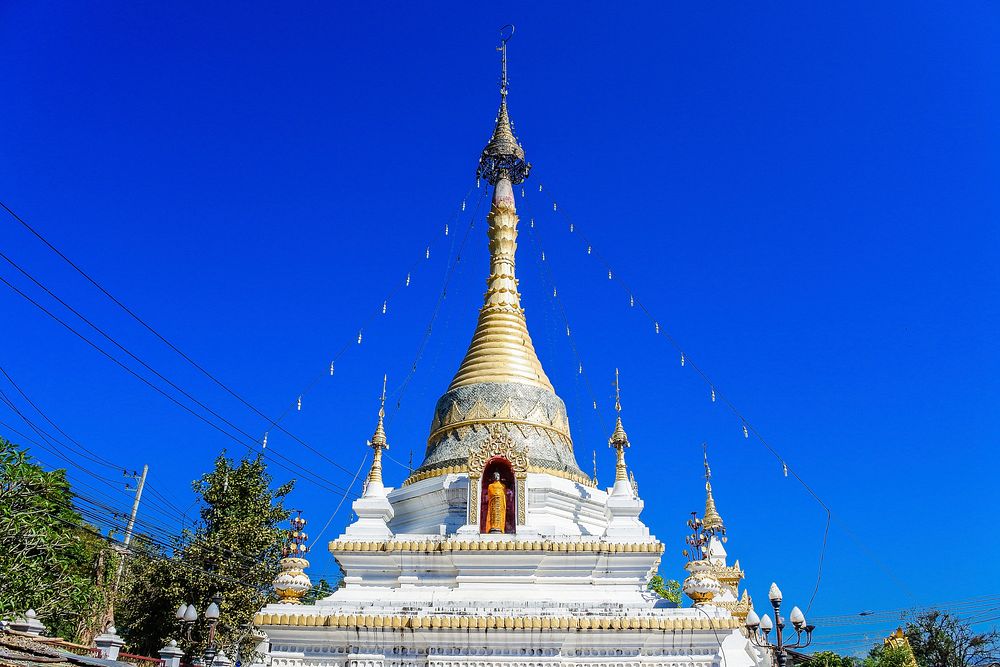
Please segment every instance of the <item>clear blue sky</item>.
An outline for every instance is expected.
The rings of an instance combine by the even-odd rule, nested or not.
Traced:
[[[476,157],[490,133],[498,99],[497,27],[517,23],[510,56],[512,117],[534,168],[521,214],[535,223],[601,413],[595,414],[529,236],[522,233],[520,272],[529,321],[542,361],[570,409],[578,457],[586,471],[596,448],[604,482],[612,479],[613,458],[607,447],[613,368],[621,367],[630,453],[651,528],[667,545],[663,573],[680,578],[683,521],[702,504],[701,441],[710,442],[718,504],[730,530],[729,551],[748,569],[750,591],[762,601],[773,578],[803,608],[813,590],[825,517],[818,505],[717,402],[580,244],[582,231],[697,362],[836,514],[814,615],[903,606],[1000,591],[997,567],[998,323],[998,9],[989,3],[839,3],[834,6],[730,3],[701,8],[497,3],[430,6],[307,3],[277,9],[270,3],[5,3],[0,6],[0,90],[0,198],[187,353],[272,416],[282,412],[349,342],[334,378],[324,376],[284,424],[347,468],[357,468],[374,423],[381,374],[390,374],[390,453],[400,462],[422,453],[433,404],[458,365],[472,331],[486,272],[484,226],[474,230],[413,380],[394,406],[479,191],[473,189],[465,214],[456,209],[474,182]],[[191,482],[222,448],[245,450],[127,375],[2,285],[0,363],[64,430],[97,452],[131,469],[150,463],[152,486],[187,508]],[[132,322],[8,217],[0,221],[0,248],[158,370],[256,437],[266,426]],[[338,496],[303,480],[290,501],[306,511],[315,535],[338,503]],[[350,478],[272,428],[267,451],[281,452],[341,486]],[[354,344],[358,329],[422,254],[432,238],[432,255]],[[313,572],[333,570],[324,547],[315,549]],[[323,537],[334,537],[348,519],[345,507]],[[390,463],[386,482],[398,485],[406,471]],[[6,263],[0,275],[29,289]],[[125,508],[127,495],[101,486]],[[23,428],[5,408],[0,420]],[[70,477],[102,485],[75,470]]]

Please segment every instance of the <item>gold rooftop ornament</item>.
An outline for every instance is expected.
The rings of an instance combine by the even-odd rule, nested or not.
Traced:
[[[303,530],[307,522],[301,515],[301,510],[297,510],[297,515],[290,520],[291,527],[287,534],[286,540],[282,548],[282,558],[280,562],[280,572],[273,582],[273,587],[283,604],[301,604],[301,599],[312,586],[309,577],[304,571],[309,565],[309,561],[305,559],[305,555],[308,551],[307,542],[308,536]]]
[[[621,415],[620,387],[619,378],[619,371],[616,367],[615,374],[615,390],[616,394],[615,403],[615,407],[617,415],[615,429],[609,441],[609,446],[616,449],[616,481],[629,481],[628,473],[625,461],[624,450],[631,446],[622,424]]]
[[[711,471],[707,457],[707,443],[703,443],[705,476],[706,482],[705,486],[706,490],[706,505],[703,522],[702,523],[704,532],[711,534],[718,534],[724,542],[725,529],[722,518],[718,513],[712,492],[711,483]]]
[[[384,427],[384,410],[386,391],[387,375],[384,375],[377,425],[373,435],[368,444],[373,449],[374,453],[372,466],[367,481],[367,485],[371,485],[374,482],[382,486],[382,451],[389,448]]]

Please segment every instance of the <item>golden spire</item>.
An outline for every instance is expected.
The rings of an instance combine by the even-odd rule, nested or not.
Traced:
[[[624,450],[631,446],[621,420],[621,409],[619,375],[619,371],[616,367],[615,374],[615,383],[616,397],[615,401],[616,417],[616,425],[613,433],[609,441],[609,446],[616,448],[617,459],[616,464],[616,481],[624,481],[629,482],[628,473],[625,461]]]
[[[526,384],[554,391],[537,357],[527,328],[515,274],[515,260],[518,219],[512,185],[523,182],[531,167],[524,159],[524,152],[513,133],[506,106],[507,85],[506,76],[506,44],[509,34],[499,48],[503,55],[502,99],[493,136],[481,155],[477,174],[494,186],[491,209],[488,218],[490,269],[484,301],[473,337],[464,359],[450,385],[449,390],[468,385],[491,382],[512,382]]]
[[[378,413],[378,422],[374,433],[368,444],[374,451],[373,463],[368,478],[368,484],[375,482],[382,485],[382,451],[389,448],[384,428],[384,417],[385,413],[384,408],[386,393],[386,389],[387,375],[384,375],[380,406]]]
[[[703,526],[706,531],[725,533],[725,530],[722,518],[718,513],[712,493],[711,482],[710,484],[711,472],[707,457],[707,443],[703,443],[704,455],[704,461],[706,485],[706,506],[703,521]]]

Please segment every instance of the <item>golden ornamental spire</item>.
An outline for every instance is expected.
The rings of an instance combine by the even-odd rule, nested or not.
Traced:
[[[385,413],[384,409],[386,392],[387,375],[384,375],[380,406],[378,413],[378,422],[374,433],[368,444],[374,451],[373,463],[368,478],[369,485],[375,482],[382,485],[382,451],[389,448],[384,428],[384,417]]]
[[[706,506],[704,515],[703,524],[705,530],[725,534],[725,529],[722,518],[717,511],[710,482],[711,474],[707,456],[707,443],[703,443],[704,455],[704,461],[706,485]]]
[[[617,457],[616,464],[616,481],[629,481],[628,473],[625,461],[624,450],[631,446],[622,424],[621,415],[621,409],[619,375],[619,371],[616,367],[615,374],[615,385],[616,397],[615,401],[616,417],[616,425],[613,433],[609,441],[609,446],[615,448]]]
[[[494,188],[488,226],[490,269],[484,301],[470,346],[449,388],[489,382],[512,382],[533,385],[552,392],[553,388],[538,359],[529,334],[520,298],[515,270],[518,219],[512,185],[522,183],[530,171],[530,164],[525,161],[524,152],[514,135],[507,110],[506,44],[513,32],[513,26],[505,26],[511,33],[501,42],[502,64],[501,103],[492,137],[482,152],[477,170],[477,177],[485,178]]]

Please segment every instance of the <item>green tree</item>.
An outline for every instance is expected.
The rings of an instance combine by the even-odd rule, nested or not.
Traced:
[[[256,612],[274,598],[271,583],[279,570],[283,532],[279,526],[290,514],[281,503],[292,487],[291,481],[274,489],[262,456],[242,459],[238,464],[222,453],[215,461],[214,469],[192,484],[200,502],[200,521],[178,537],[170,553],[150,543],[140,544],[130,559],[125,595],[119,603],[117,618],[119,632],[128,640],[131,650],[151,656],[173,636],[185,650],[200,653],[208,642],[204,622],[197,623],[189,643],[181,635],[174,613],[182,603],[195,604],[200,616],[216,594],[222,597],[221,612],[216,640],[218,645],[232,655],[238,647],[243,656],[253,651],[248,629]]]
[[[658,574],[651,578],[646,588],[655,593],[661,597],[680,605],[681,601],[681,587],[678,581],[674,580],[664,580],[662,576]]]
[[[811,667],[856,667],[859,663],[857,659],[849,656],[843,656],[831,651],[821,651],[812,655],[808,662]]]
[[[325,598],[332,594],[335,590],[325,578],[321,578],[317,584],[316,584],[303,595],[301,602],[304,605],[314,605],[317,601]]]
[[[899,646],[882,643],[874,646],[867,657],[861,662],[861,667],[914,667],[914,658],[912,652],[904,646]]]
[[[0,616],[20,615],[32,607],[52,634],[68,639],[90,639],[99,628],[91,627],[101,607],[112,560],[107,542],[87,524],[73,506],[73,497],[64,470],[47,471],[32,460],[27,451],[0,437],[0,545]]]
[[[920,615],[913,622],[908,624],[905,633],[913,652],[920,667],[976,667],[1000,661],[1000,632],[995,628],[985,632],[977,632],[970,623],[944,612],[938,611],[931,611]]]

